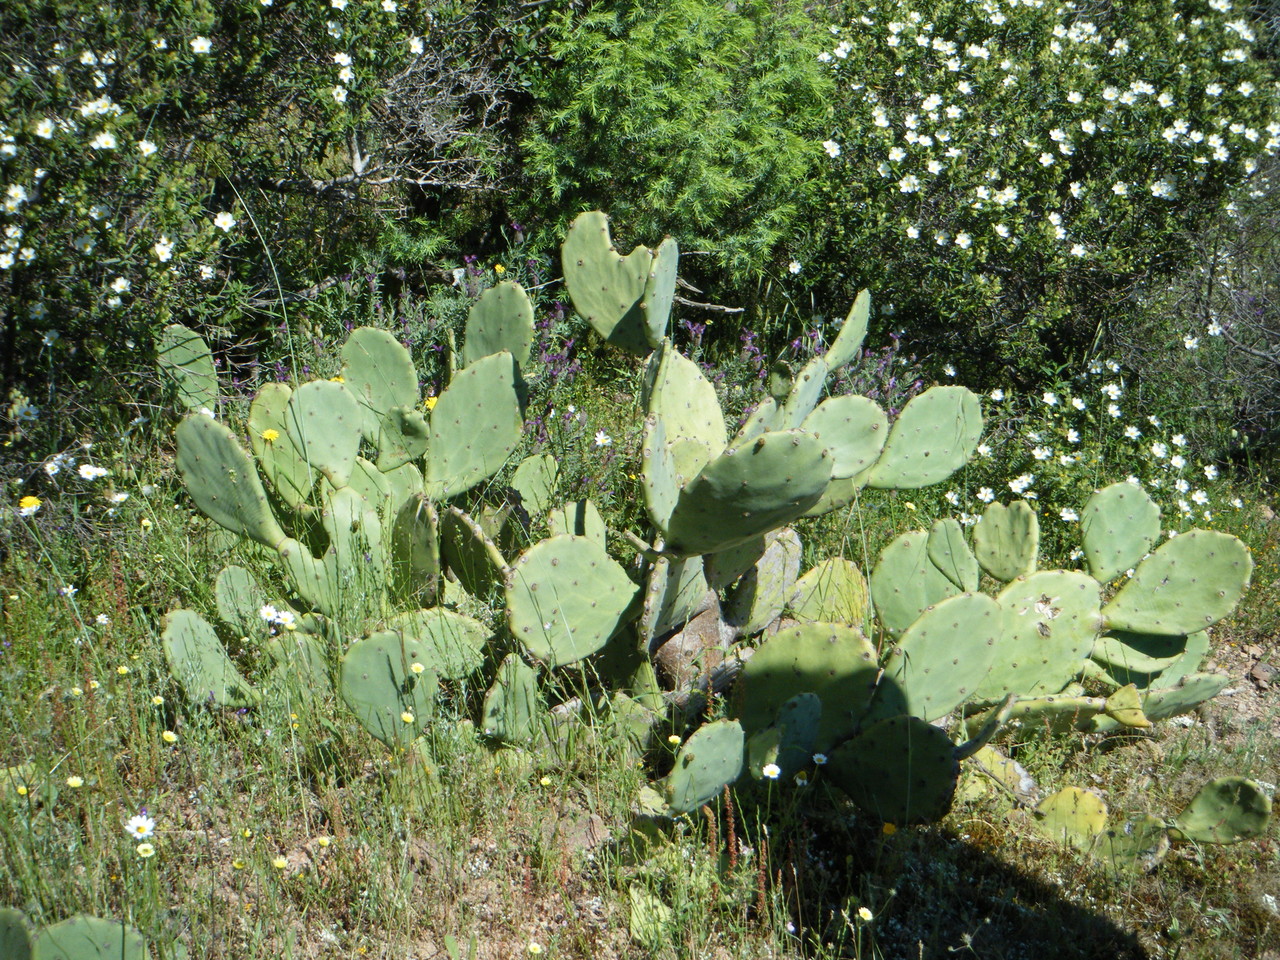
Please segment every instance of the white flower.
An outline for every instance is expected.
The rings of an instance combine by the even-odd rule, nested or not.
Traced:
[[[1150,448],[1152,455],[1159,459],[1164,459],[1168,454],[1168,447],[1162,442],[1153,442]]]
[[[217,214],[213,221],[214,226],[226,232],[230,231],[237,223],[233,215],[230,212],[224,211]]]
[[[258,614],[261,619],[267,622],[275,622],[279,615],[279,611],[272,605],[269,604],[261,606]]]
[[[339,85],[332,88],[331,95],[334,101],[341,104],[346,102],[348,92],[345,87]]]
[[[104,468],[86,463],[81,465],[78,469],[79,476],[86,480],[95,480],[107,475],[108,471]]]
[[[212,280],[215,275],[215,271],[213,267],[206,264],[201,264],[198,270],[199,278],[205,281]]]
[[[396,13],[398,6],[395,0],[382,0],[381,7],[384,12],[391,13]]]
[[[1032,453],[1033,458],[1038,461],[1043,461],[1048,459],[1052,456],[1053,452],[1051,449],[1041,446],[1037,446],[1033,448]]]
[[[207,37],[199,36],[190,41],[190,46],[193,52],[197,54],[207,54],[211,52],[212,46],[211,42]]]
[[[1117,400],[1121,395],[1122,390],[1117,384],[1111,383],[1103,386],[1100,391],[1104,395],[1113,400]]]
[[[1080,443],[1080,434],[1074,429],[1072,428],[1067,430],[1067,440],[1071,443]]]
[[[147,140],[140,140],[136,145],[139,152],[143,157],[149,157],[155,154],[158,148],[154,142]]]
[[[47,139],[52,138],[54,131],[54,126],[53,121],[48,118],[43,118],[35,124],[34,131],[35,135],[42,138]]]
[[[1199,341],[1198,337],[1185,336],[1183,340],[1185,349],[1189,350],[1194,350],[1198,349]]]
[[[918,227],[914,225],[909,225],[906,229],[907,236],[912,239],[917,239],[920,235],[920,231]]]
[[[1056,405],[1059,401],[1055,393],[1046,391],[1042,396],[1042,400],[1045,405],[1052,406]]]
[[[167,262],[171,259],[174,245],[167,235],[162,235],[153,247],[156,258],[162,262]]]
[[[1169,462],[1170,468],[1180,470],[1185,467],[1186,461],[1184,457],[1178,453],[1170,457]]]
[[[969,233],[961,232],[955,237],[955,245],[963,249],[968,249],[972,242]]]
[[[1138,427],[1131,424],[1125,427],[1124,432],[1125,437],[1131,439],[1136,439],[1140,437],[1141,433]]]
[[[1207,479],[1212,480],[1217,479],[1219,472],[1216,466],[1212,464],[1208,464],[1203,467],[1203,471]]]
[[[798,260],[793,260],[789,263],[788,268],[789,272],[794,275],[800,273],[802,269],[802,265]]]
[[[134,839],[143,840],[154,836],[155,830],[155,820],[144,814],[132,817],[125,823],[125,831]]]
[[[988,487],[981,487],[977,493],[976,496],[978,500],[984,503],[990,503],[994,498],[994,493],[992,489]]]
[[[761,772],[764,777],[770,779],[777,779],[781,773],[781,768],[775,763],[768,763],[763,766]]]
[[[841,156],[841,148],[840,144],[833,140],[827,140],[822,143],[822,146],[830,158],[835,158]]]
[[[411,54],[422,55],[425,49],[424,43],[421,37],[414,36],[407,39]]]
[[[1203,505],[1209,503],[1209,496],[1202,490],[1196,489],[1191,495],[1191,500],[1198,505]]]
[[[949,363],[944,366],[943,370],[946,376],[951,377],[955,377],[957,374],[955,367]]]
[[[124,277],[116,277],[109,286],[115,293],[125,293],[131,288],[131,281]]]
[[[113,150],[117,148],[118,144],[114,134],[108,131],[104,131],[96,136],[90,143],[90,147],[97,150]]]
[[[1024,474],[1007,483],[1013,493],[1021,495],[1033,484],[1035,479],[1034,475]]]
[[[1107,414],[1113,418],[1119,418],[1121,415],[1121,410],[1118,405],[1114,403],[1109,403],[1107,409]]]
[[[98,626],[109,626],[111,621],[109,616],[104,613],[96,615],[95,621]]]
[[[612,438],[602,429],[595,434],[594,442],[597,447],[603,447],[612,444]]]
[[[991,452],[991,448],[989,444],[984,443],[980,443],[976,449],[979,456],[986,457],[990,456]]]
[[[1223,332],[1223,328],[1217,321],[1213,321],[1206,327],[1206,333],[1210,336],[1221,336]]]
[[[1059,516],[1063,522],[1075,522],[1079,520],[1079,516],[1075,510],[1069,507],[1065,507],[1060,510]]]
[[[1128,193],[1128,187],[1126,183],[1122,181],[1118,181],[1112,185],[1112,192],[1118,196],[1126,196]]]
[[[336,64],[340,66],[349,66],[353,63],[350,55],[344,52],[338,52],[333,55],[333,59]]]

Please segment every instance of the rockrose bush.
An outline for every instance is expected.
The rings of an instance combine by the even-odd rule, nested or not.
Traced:
[[[377,235],[376,214],[403,213],[426,197],[491,189],[497,173],[490,132],[505,114],[504,83],[491,53],[499,7],[480,13],[467,4],[437,15],[432,4],[338,0],[300,4],[271,0],[123,5],[61,0],[0,7],[6,62],[0,88],[0,345],[9,433],[31,432],[44,410],[76,387],[102,388],[104,381],[150,367],[155,332],[179,319],[228,338],[253,335],[288,319],[288,305],[350,261],[353,249]]]
[[[998,355],[1032,372],[1047,357],[1084,353],[1124,312],[1125,299],[1185,263],[1188,247],[1181,238],[1221,210],[1280,146],[1276,85],[1255,50],[1263,38],[1247,7],[1222,0],[1133,4],[1068,4],[1029,0],[915,3],[892,0],[861,9],[849,22],[832,26],[829,48],[819,55],[838,83],[830,134],[821,147],[830,159],[825,211],[812,222],[810,258],[798,253],[810,282],[846,280],[852,288],[871,283],[912,330],[941,334],[972,357]]]

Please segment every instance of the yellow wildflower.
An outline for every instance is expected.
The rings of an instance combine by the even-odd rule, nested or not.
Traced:
[[[501,275],[506,272],[506,268],[500,263],[494,265],[493,269],[496,274]]]
[[[435,396],[430,396],[425,399],[424,404],[425,409],[429,411],[433,410],[439,398]]]
[[[173,731],[165,730],[161,736],[165,743],[172,744],[178,741],[178,736]]]
[[[272,428],[269,428],[261,432],[261,437],[265,442],[272,443],[278,439],[280,435],[278,431]]]

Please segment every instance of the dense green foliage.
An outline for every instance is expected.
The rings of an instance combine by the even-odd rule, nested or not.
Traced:
[[[590,5],[585,13],[569,7],[550,25],[548,51],[552,59],[531,89],[536,105],[523,141],[526,182],[519,217],[542,222],[555,237],[580,209],[603,208],[634,237],[676,236],[685,249],[714,252],[715,268],[694,268],[704,274],[722,273],[735,284],[767,273],[810,213],[822,156],[820,148],[836,88],[830,73],[816,60],[822,38],[800,2],[684,0],[658,5],[611,0]]]

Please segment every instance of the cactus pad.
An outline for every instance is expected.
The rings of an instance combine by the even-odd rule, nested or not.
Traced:
[[[870,579],[870,593],[882,625],[891,636],[897,636],[914,622],[925,609],[960,591],[930,559],[928,553],[929,534],[924,531],[912,531],[896,537],[882,551]]]
[[[864,289],[858,293],[852,306],[834,341],[830,345],[825,356],[828,367],[833,372],[852,362],[859,354],[868,329],[871,301],[869,290]]]
[[[84,915],[78,915],[42,929],[33,938],[31,956],[32,960],[148,960],[150,955],[141,933],[118,920],[110,920]]]
[[[831,455],[833,464],[832,475],[834,479],[849,479],[861,473],[874,464],[880,455],[889,431],[888,422],[884,413],[876,403],[864,397],[846,395],[827,398],[803,420],[801,428],[817,437]]]
[[[484,664],[485,650],[491,631],[477,620],[444,608],[433,608],[405,612],[389,621],[389,628],[402,634],[406,642],[416,650],[419,661],[433,666],[440,680],[459,680],[468,677]]]
[[[1037,829],[1043,834],[1059,842],[1065,842],[1078,849],[1088,850],[1106,829],[1108,812],[1105,802],[1096,793],[1072,786],[1045,797],[1035,808]]]
[[[181,685],[192,703],[210,702],[219,706],[237,708],[251,705],[257,701],[257,694],[240,673],[219,641],[212,627],[202,617],[190,610],[175,610],[166,617],[162,641],[171,672]]]
[[[284,383],[267,383],[261,387],[251,404],[248,419],[251,447],[264,477],[281,500],[294,509],[306,501],[314,485],[315,472],[293,440],[287,429],[285,416],[292,390]]]
[[[516,373],[512,355],[504,351],[484,357],[456,374],[439,398],[430,418],[430,435],[424,482],[425,492],[435,500],[449,499],[495,474],[503,465],[519,442],[523,425],[515,382]]]
[[[668,523],[666,549],[676,554],[694,554],[718,551],[748,540],[799,517],[818,500],[830,479],[830,458],[815,438],[797,430],[762,435],[749,445],[731,449],[709,463],[695,479],[681,491]]]
[[[996,597],[1004,612],[1004,633],[997,645],[997,660],[987,678],[979,687],[977,698],[995,701],[1010,693],[1020,696],[1056,695],[1080,672],[1083,660],[1088,656],[1101,626],[1098,583],[1085,574],[1067,571],[1043,571],[1015,581]]]
[[[344,364],[342,371],[343,385],[359,405],[361,432],[372,443],[379,443],[383,418],[393,408],[414,409],[419,401],[418,378],[409,351],[387,331],[365,327],[354,330],[340,351]]]
[[[1173,821],[1174,839],[1183,839],[1198,843],[1228,844],[1261,836],[1266,832],[1271,812],[1271,800],[1255,782],[1238,776],[1230,776],[1215,779],[1203,785],[1187,806]]]
[[[208,345],[198,333],[181,324],[172,324],[165,327],[157,343],[157,361],[160,369],[175,386],[179,407],[190,412],[198,412],[205,409],[212,411],[217,409],[219,387],[214,362]]]
[[[1252,561],[1248,548],[1235,537],[1214,531],[1192,530],[1166,542],[1138,565],[1133,576],[1102,611],[1113,628],[1141,633],[1164,635],[1189,634],[1206,628],[1231,612],[1249,583]]]
[[[1160,510],[1141,487],[1127,482],[1118,482],[1094,493],[1086,504],[1081,517],[1082,545],[1090,573],[1100,582],[1106,583],[1128,569],[1136,566],[1152,548],[1161,533]]]
[[[525,291],[518,283],[503,281],[483,293],[469,311],[462,352],[462,363],[465,368],[483,357],[503,351],[510,352],[519,368],[527,365],[534,336],[534,314],[533,307]]]
[[[298,388],[290,396],[284,417],[288,434],[307,462],[326,476],[334,487],[348,486],[359,448],[366,412],[342,383],[330,381],[311,381]]]
[[[788,604],[792,616],[801,621],[839,622],[860,626],[867,616],[869,607],[869,593],[866,579],[853,561],[838,557],[824,559],[798,579],[792,591]]]
[[[814,623],[783,628],[757,648],[742,670],[734,696],[736,711],[748,736],[770,726],[784,704],[800,693],[814,693],[822,700],[822,719],[813,745],[815,750],[824,751],[853,731],[872,699],[879,672],[875,649],[858,630],[848,626]]]
[[[594,211],[580,214],[572,223],[561,249],[562,263],[567,288],[576,311],[587,320],[600,336],[622,349],[643,354],[661,342],[647,324],[642,303],[653,265],[653,256],[647,248],[640,245],[624,258],[613,246],[606,215]]]
[[[979,402],[976,396],[964,387],[946,386],[932,388],[910,400],[894,422],[883,451],[868,477],[868,485],[879,488],[913,489],[941,482],[966,463],[976,448],[983,424]]]
[[[927,545],[927,554],[934,566],[940,571],[960,590],[972,592],[978,589],[980,575],[978,562],[965,540],[962,527],[956,519],[946,518],[934,523],[930,530]]]
[[[510,485],[520,496],[522,505],[531,517],[544,515],[551,507],[552,495],[555,489],[558,472],[557,460],[549,454],[538,454],[526,458],[520,463],[512,477]]]
[[[273,516],[263,487],[253,463],[227,427],[208,417],[197,414],[185,418],[177,428],[177,464],[188,493],[201,511],[223,527],[273,549],[287,538]]]
[[[554,667],[574,662],[598,651],[624,624],[639,590],[622,569],[599,544],[585,538],[558,535],[530,547],[513,565],[506,577],[507,608],[511,632],[530,654]]]
[[[793,528],[787,527],[766,535],[766,549],[755,565],[742,576],[728,595],[724,607],[724,619],[746,637],[763,630],[781,614],[797,583],[803,549],[799,536]]]
[[[419,735],[433,714],[437,690],[437,673],[428,646],[406,632],[384,631],[354,642],[341,658],[340,687],[343,699],[370,735],[392,748],[406,745]]]
[[[483,708],[482,729],[484,735],[508,743],[523,743],[533,738],[538,730],[539,719],[542,714],[536,670],[527,664],[516,654],[509,654],[499,667],[493,684],[486,695]]]
[[[1019,500],[1009,505],[994,503],[989,505],[973,530],[973,550],[981,568],[998,580],[1009,581],[1035,572],[1039,542],[1039,525],[1035,511],[1027,502]]]
[[[702,726],[682,746],[676,757],[674,766],[665,783],[666,801],[671,810],[677,813],[687,813],[697,809],[719,795],[724,787],[734,782],[742,772],[744,755],[744,737],[742,727],[734,720],[716,720]]]
[[[1003,613],[999,604],[984,594],[966,593],[946,599],[928,609],[909,627],[884,659],[885,678],[880,687],[888,690],[884,680],[892,681],[906,703],[905,712],[896,701],[893,708],[930,721],[946,716],[975,692],[990,670],[996,658],[1003,627]],[[877,706],[873,710],[874,715],[885,716]]]
[[[916,717],[898,716],[881,720],[867,727],[832,752],[825,770],[858,807],[886,822],[900,825],[937,821],[949,811],[959,778],[960,766],[946,732]]]

